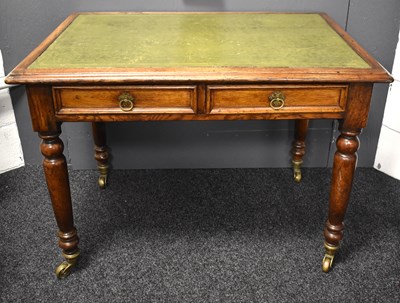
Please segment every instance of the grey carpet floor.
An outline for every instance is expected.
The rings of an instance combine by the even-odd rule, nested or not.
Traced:
[[[56,226],[40,167],[27,167],[0,175],[0,302],[400,302],[400,182],[371,169],[358,169],[347,215],[345,236],[331,272],[325,275],[321,270],[323,237],[322,232],[327,213],[330,179],[330,169],[305,169],[302,184],[293,183],[290,169],[153,170],[112,171],[107,190],[98,190],[96,181],[97,171],[70,171],[75,220],[80,237],[81,258],[78,266],[67,279],[57,281],[53,270],[62,258],[56,243]]]

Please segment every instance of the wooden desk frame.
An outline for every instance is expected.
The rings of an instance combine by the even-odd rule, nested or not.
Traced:
[[[362,69],[348,68],[169,68],[69,69],[32,69],[28,68],[46,49],[74,20],[79,14],[72,14],[37,48],[13,70],[6,80],[9,84],[26,84],[33,129],[42,138],[41,151],[44,157],[43,165],[52,204],[59,231],[59,245],[66,260],[57,269],[57,277],[63,277],[69,274],[79,255],[77,231],[74,226],[67,165],[63,152],[63,143],[60,138],[61,122],[76,121],[92,122],[95,146],[95,154],[100,172],[99,185],[105,187],[107,180],[108,158],[104,122],[120,121],[173,120],[240,120],[263,119],[296,119],[296,135],[292,148],[295,181],[301,181],[300,167],[305,150],[305,140],[309,119],[338,119],[340,134],[336,142],[328,217],[324,231],[326,252],[323,261],[323,269],[326,273],[331,267],[335,253],[343,236],[343,222],[349,199],[357,159],[358,137],[362,129],[366,126],[373,84],[377,82],[389,82],[393,80],[385,70],[326,14],[320,14],[331,26],[371,68]],[[150,95],[159,98],[159,102],[149,107],[143,102]],[[323,94],[329,102],[322,104],[312,100],[314,95]],[[95,104],[90,100],[97,97],[102,100]],[[230,104],[232,98],[237,98],[238,103]],[[280,108],[285,100],[287,94],[287,106]],[[87,101],[78,104],[74,98]],[[259,103],[266,96],[265,106]],[[112,99],[115,105],[108,103]]]

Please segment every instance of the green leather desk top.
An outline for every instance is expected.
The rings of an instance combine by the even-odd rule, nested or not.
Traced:
[[[186,67],[269,67],[314,68],[371,68],[368,64],[336,33],[319,14],[252,14],[248,13],[238,14],[163,14],[109,14],[79,15],[53,43],[30,65],[28,69],[83,68],[139,68],[146,67],[163,68]]]

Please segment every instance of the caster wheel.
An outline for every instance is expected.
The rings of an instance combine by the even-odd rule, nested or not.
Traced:
[[[67,277],[71,272],[72,267],[74,266],[66,261],[64,261],[58,266],[55,272],[57,277],[57,278],[62,279],[66,277]]]
[[[331,269],[333,261],[333,257],[329,256],[325,256],[322,263],[322,268],[323,272],[327,273]]]
[[[295,171],[294,174],[294,181],[298,183],[301,182],[302,176],[301,171]]]
[[[301,166],[303,162],[304,161],[294,161],[294,160],[292,161],[293,167],[293,174],[294,180],[297,184],[298,183],[300,182],[302,178]]]
[[[100,176],[98,180],[99,187],[102,189],[105,189],[106,188],[107,180],[106,176]]]

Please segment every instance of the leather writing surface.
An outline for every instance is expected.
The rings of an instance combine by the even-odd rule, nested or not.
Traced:
[[[317,68],[369,68],[371,67],[337,34],[319,14],[175,14],[161,13],[163,14],[109,14],[79,15],[73,22],[48,48],[42,55],[31,64],[30,69],[43,68],[144,68],[205,67],[264,67]]]

